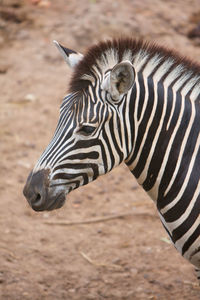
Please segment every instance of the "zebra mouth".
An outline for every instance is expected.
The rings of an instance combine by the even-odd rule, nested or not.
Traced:
[[[64,205],[66,198],[64,193],[61,193],[61,194],[57,196],[55,200],[51,203],[50,204],[46,209],[48,211],[49,211],[61,208]]]
[[[65,202],[65,198],[66,198],[64,193],[60,193],[58,196],[52,199],[46,199],[45,203],[42,205],[38,205],[38,203],[36,202],[31,205],[33,210],[38,211],[46,211],[44,210],[50,211],[61,208],[64,204]]]

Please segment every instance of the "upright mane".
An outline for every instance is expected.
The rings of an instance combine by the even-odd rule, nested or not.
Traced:
[[[101,74],[108,69],[112,69],[115,64],[120,62],[123,60],[130,60],[137,72],[141,66],[141,61],[147,60],[147,61],[151,60],[155,67],[161,64],[165,61],[167,61],[171,63],[170,69],[180,67],[177,76],[184,76],[188,74],[196,81],[195,86],[200,86],[200,65],[188,58],[181,55],[175,51],[158,45],[154,43],[128,38],[123,38],[119,39],[114,39],[99,43],[89,48],[83,58],[76,67],[70,82],[70,92],[74,92],[83,90],[87,87],[97,71],[98,69]]]

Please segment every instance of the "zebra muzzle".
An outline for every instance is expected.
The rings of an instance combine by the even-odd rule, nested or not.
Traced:
[[[27,181],[23,190],[23,193],[32,209],[36,211],[52,210],[55,209],[62,207],[65,201],[65,195],[64,191],[60,191],[56,193],[54,189],[49,188],[49,170],[44,169],[34,173],[32,171],[28,177]]]

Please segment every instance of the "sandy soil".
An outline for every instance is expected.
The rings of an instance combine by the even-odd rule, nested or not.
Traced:
[[[171,47],[195,59],[200,60],[200,39],[190,40],[186,34],[196,25],[199,9],[199,0],[162,0],[132,0],[100,1],[96,0],[68,1],[38,1],[38,5],[33,5],[30,0],[23,1],[7,0],[0,2],[0,85],[1,89],[0,104],[0,274],[0,300],[61,300],[81,300],[116,299],[120,300],[145,299],[200,299],[200,289],[197,285],[193,267],[182,258],[168,241],[152,202],[137,184],[135,180],[126,167],[122,165],[107,175],[90,184],[71,193],[65,206],[59,211],[35,213],[28,206],[22,192],[27,175],[50,140],[57,122],[60,103],[67,90],[67,84],[71,74],[51,41],[56,39],[68,47],[84,53],[87,47],[101,39],[125,34],[136,37],[143,37]],[[88,224],[75,224],[79,222],[118,214],[119,218]],[[64,226],[53,224],[59,221],[72,223]]]

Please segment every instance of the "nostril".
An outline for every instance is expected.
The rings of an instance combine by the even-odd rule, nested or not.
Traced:
[[[42,205],[43,205],[43,199],[42,194],[37,192],[37,193],[34,194],[30,200],[30,203],[32,207],[38,207]]]
[[[34,201],[31,202],[34,204],[40,201],[41,200],[41,196],[38,192],[38,194],[36,194]]]
[[[38,193],[35,193],[33,197],[31,198],[29,202],[31,207],[35,210],[38,211],[42,210],[43,208],[44,203],[42,202],[44,202],[43,199],[44,201],[42,194]]]

